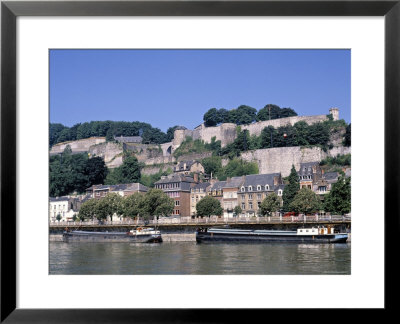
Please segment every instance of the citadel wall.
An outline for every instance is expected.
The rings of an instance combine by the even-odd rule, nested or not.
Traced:
[[[223,147],[233,142],[236,137],[236,129],[237,125],[232,123],[224,123],[218,126],[212,127],[205,127],[204,123],[194,129],[195,130],[179,129],[174,131],[173,150],[179,147],[181,143],[185,140],[186,136],[190,136],[194,139],[200,139],[206,142],[210,143],[213,137],[221,141],[221,146]],[[318,122],[322,122],[328,119],[327,115],[315,115],[313,116],[296,116],[270,120],[257,122],[246,125],[241,125],[242,130],[248,130],[250,135],[255,135],[259,136],[264,128],[268,126],[272,126],[275,128],[294,124],[300,121],[304,121],[310,125]],[[331,108],[329,112],[335,121],[339,119],[339,108]]]
[[[90,147],[94,145],[106,142],[106,138],[104,137],[92,137],[90,138],[77,140],[75,141],[65,142],[54,145],[52,147],[50,151],[50,154],[59,154],[63,152],[67,145],[69,145],[71,149],[74,153],[83,152],[88,152]]]
[[[244,152],[240,155],[242,159],[248,162],[257,162],[260,174],[266,174],[270,173],[281,172],[283,177],[289,176],[292,165],[298,170],[301,163],[312,162],[319,162],[329,156],[334,157],[340,154],[342,155],[351,153],[351,148],[347,147],[335,147],[332,149],[325,152],[319,147],[306,148],[302,147],[281,147],[277,148],[262,149]]]

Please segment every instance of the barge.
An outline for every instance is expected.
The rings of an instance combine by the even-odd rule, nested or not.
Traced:
[[[134,229],[127,232],[105,232],[83,231],[78,230],[70,231],[67,228],[63,233],[63,241],[66,242],[118,242],[141,243],[161,243],[162,239],[160,231],[156,230],[153,228],[146,228],[141,227]]]
[[[227,242],[246,242],[261,243],[276,242],[299,243],[345,243],[348,238],[348,233],[335,233],[333,228],[320,227],[314,228],[300,228],[295,231],[279,230],[249,230],[239,229],[217,228],[199,228],[196,232],[196,242],[200,243]]]

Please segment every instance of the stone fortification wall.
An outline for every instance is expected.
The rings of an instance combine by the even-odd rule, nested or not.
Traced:
[[[301,163],[321,161],[328,156],[336,156],[339,154],[346,154],[350,153],[351,149],[342,147],[336,147],[326,153],[319,147],[306,148],[298,147],[281,147],[279,148],[261,149],[242,153],[241,158],[248,162],[257,162],[258,164],[260,174],[266,174],[270,173],[281,172],[283,177],[289,176],[292,165],[298,170]]]
[[[108,168],[113,168],[117,167],[121,165],[123,161],[122,154],[123,156],[123,150],[122,145],[117,143],[111,142],[106,142],[100,144],[91,146],[89,149],[89,153],[92,157],[97,156],[102,157],[105,163]]]
[[[63,152],[67,145],[69,145],[70,146],[73,153],[88,152],[89,152],[89,148],[93,145],[94,145],[106,142],[106,141],[105,137],[92,137],[90,138],[73,141],[60,143],[53,146],[50,151],[50,154],[58,154]]]
[[[233,142],[236,137],[236,124],[226,123],[213,127],[205,127],[203,123],[194,130],[180,129],[174,132],[173,148],[175,151],[188,135],[194,139],[200,139],[206,142],[210,143],[212,138],[216,136],[216,140],[220,140],[223,147]],[[317,115],[313,116],[296,116],[277,119],[266,121],[261,121],[246,125],[241,125],[242,130],[248,130],[250,134],[259,136],[264,128],[268,126],[272,126],[276,128],[288,125],[293,125],[300,121],[304,121],[310,125],[318,122],[322,122],[328,119],[327,115]],[[332,113],[334,120],[339,120],[339,110],[336,108],[332,108],[328,113]]]
[[[242,125],[241,128],[243,130],[248,130],[251,135],[255,135],[259,136],[265,127],[272,126],[276,128],[288,125],[292,125],[292,126],[296,123],[300,121],[304,121],[309,125],[327,120],[327,115],[316,115],[314,116],[296,116],[277,119],[266,121],[262,121],[247,125]]]
[[[231,143],[235,140],[236,136],[236,124],[230,123],[224,123],[219,126],[213,127],[205,127],[203,123],[198,129],[199,133],[200,133],[200,137],[204,142],[209,143],[210,143],[213,137],[216,137],[216,140],[220,140],[221,142],[221,146],[223,147]]]
[[[166,164],[159,166],[154,166],[148,165],[150,166],[145,166],[141,171],[142,174],[149,175],[155,174],[159,172],[161,168],[161,171],[166,171],[170,168],[173,170],[175,164],[171,163],[170,164]]]
[[[205,152],[203,153],[196,153],[188,154],[180,156],[177,158],[177,162],[185,161],[189,161],[194,160],[200,161],[205,158],[212,156],[212,152]]]
[[[199,129],[192,130],[184,129],[178,129],[174,131],[174,138],[172,142],[173,146],[174,150],[175,149],[180,146],[181,143],[185,140],[187,136],[189,136],[193,138],[193,140],[199,139],[201,138]]]

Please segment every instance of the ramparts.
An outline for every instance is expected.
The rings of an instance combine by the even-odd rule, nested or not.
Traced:
[[[218,126],[212,127],[206,127],[204,123],[192,130],[184,129],[178,129],[174,131],[173,150],[176,150],[188,135],[194,139],[192,140],[200,139],[209,144],[214,136],[216,140],[221,140],[221,146],[223,147],[233,142],[237,135],[236,129],[238,125],[230,123],[224,123]],[[322,122],[328,119],[327,115],[315,115],[313,116],[296,116],[270,120],[257,122],[250,124],[240,126],[242,130],[248,130],[250,135],[255,135],[259,136],[264,128],[270,126],[276,128],[288,125],[293,125],[299,121],[303,121],[310,125],[315,123]],[[339,108],[332,108],[328,111],[333,117],[334,121],[339,119]]]
[[[303,147],[280,147],[278,148],[261,149],[257,150],[244,152],[240,155],[242,159],[248,162],[257,162],[260,174],[266,174],[278,172],[281,172],[283,177],[289,176],[292,165],[298,170],[301,163],[322,161],[324,159],[329,156],[334,157],[340,154],[342,155],[351,153],[350,147],[335,147],[325,153],[320,147],[313,147],[309,148]]]
[[[50,151],[50,154],[59,154],[63,152],[65,148],[69,145],[72,151],[72,152],[76,153],[89,152],[90,146],[106,142],[106,138],[104,137],[92,137],[90,138],[82,139],[74,141],[60,143],[53,146],[52,147]]]

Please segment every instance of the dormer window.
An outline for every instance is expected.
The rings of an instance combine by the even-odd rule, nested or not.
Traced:
[[[282,192],[283,193],[282,189],[279,189],[278,192],[278,196],[282,196]]]
[[[268,192],[269,188],[269,185],[267,185],[269,184],[265,185],[265,190],[267,190]]]
[[[260,191],[261,190],[261,186],[259,185],[257,185],[257,191]]]
[[[241,188],[241,192],[244,192],[245,191],[245,187],[243,185]]]
[[[248,190],[251,191],[252,191],[252,186],[248,186]]]

